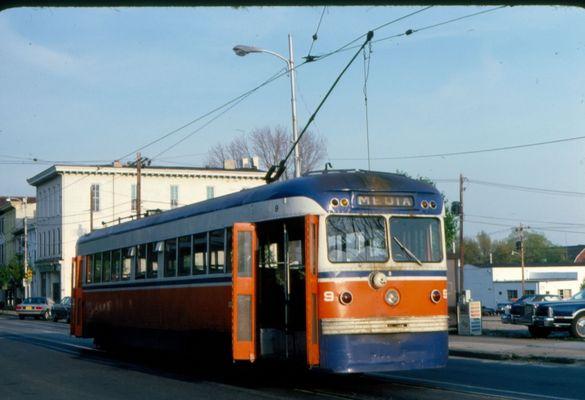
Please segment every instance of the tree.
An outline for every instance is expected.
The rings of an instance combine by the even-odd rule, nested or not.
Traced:
[[[13,257],[7,265],[0,267],[0,289],[5,290],[5,294],[9,293],[16,294],[16,289],[22,287],[22,281],[24,277],[24,266],[20,257]],[[5,299],[6,298],[10,297],[5,295]]]
[[[491,253],[494,264],[504,264],[521,263],[521,258],[520,253],[516,247],[518,237],[515,232],[511,232],[507,238],[500,240],[492,240],[486,232],[481,232],[474,238],[466,238],[464,241],[466,256],[466,261],[473,264],[480,265],[489,263]],[[554,245],[543,234],[532,232],[525,232],[524,240],[525,258],[525,263],[567,262],[567,258],[565,249]]]
[[[258,156],[260,161],[260,168],[266,170],[272,166],[278,164],[292,147],[292,136],[284,127],[278,126],[272,129],[268,127],[258,128],[247,134],[242,134],[226,144],[218,143],[209,150],[206,162],[208,166],[222,168],[226,160],[240,160],[246,157]],[[326,139],[308,130],[299,142],[299,149],[301,160],[301,174],[318,168],[321,163],[327,158]],[[287,161],[287,167],[283,178],[288,179],[293,176],[294,164],[293,155]]]
[[[585,277],[584,279],[580,286],[580,290],[585,290]]]

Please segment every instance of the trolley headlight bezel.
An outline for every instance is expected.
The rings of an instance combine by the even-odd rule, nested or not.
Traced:
[[[384,299],[386,303],[390,306],[395,306],[400,302],[401,298],[400,293],[397,289],[393,288],[389,288],[384,295]]]

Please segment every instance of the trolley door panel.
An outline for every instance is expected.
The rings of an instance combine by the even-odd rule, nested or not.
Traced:
[[[307,355],[307,366],[314,366],[319,364],[319,336],[318,303],[318,216],[310,215],[305,216],[305,265],[306,271],[305,275],[306,297],[306,333]]]
[[[233,273],[232,296],[232,326],[233,360],[246,360],[254,363],[256,356],[256,266],[257,238],[254,224],[246,223],[235,223],[233,229],[233,248],[232,269]]]

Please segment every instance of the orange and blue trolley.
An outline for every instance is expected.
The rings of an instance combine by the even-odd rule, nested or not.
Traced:
[[[105,346],[156,346],[166,342],[190,347],[197,345],[211,352],[228,349],[233,361],[284,360],[338,373],[401,370],[442,367],[447,363],[448,351],[447,286],[442,195],[431,185],[396,174],[365,171],[333,171],[329,170],[204,201],[93,232],[80,238],[77,244],[77,255],[73,261],[73,305],[71,333],[80,337],[93,337],[97,345]]]

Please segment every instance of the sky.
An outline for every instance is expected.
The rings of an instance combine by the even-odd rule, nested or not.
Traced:
[[[423,10],[419,7],[118,8],[22,8],[0,11],[0,195],[35,195],[26,180],[56,162],[107,163],[124,156],[224,104],[284,70],[284,62],[266,53],[237,57],[231,50],[235,44],[252,45],[288,55],[287,34],[293,35],[297,74],[299,124],[301,128],[357,48],[301,66],[319,26],[311,54],[318,55],[333,51],[374,28],[415,11],[422,12],[374,31],[374,41],[414,29],[415,33],[372,43],[367,84],[371,169],[432,178],[449,201],[459,199],[458,175],[468,178],[465,191],[466,235],[472,236],[483,230],[496,239],[507,236],[515,225],[522,223],[562,245],[585,243],[585,138],[509,150],[462,155],[405,159],[400,157],[451,153],[538,143],[585,136],[585,10],[566,7],[509,7],[423,30],[415,30],[488,9],[477,7],[434,7]],[[285,75],[260,89],[204,127],[208,117],[141,151],[145,157],[156,157],[154,164],[203,166],[209,147],[260,127],[290,126],[290,82]],[[364,57],[360,53],[319,113],[311,129],[326,138],[328,158],[335,168],[367,168]],[[195,133],[170,150],[165,150],[196,129]]]

